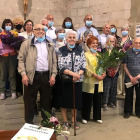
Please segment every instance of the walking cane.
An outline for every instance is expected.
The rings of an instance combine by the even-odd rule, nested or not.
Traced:
[[[76,136],[76,132],[75,123],[76,118],[75,117],[75,82],[73,80],[73,100],[74,112],[74,136]]]

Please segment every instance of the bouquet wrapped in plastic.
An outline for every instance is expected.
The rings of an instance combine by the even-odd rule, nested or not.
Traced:
[[[15,31],[7,31],[9,32],[5,32],[1,34],[0,33],[0,38],[3,44],[7,44],[12,48],[17,49],[15,50],[19,50],[22,43],[25,39],[24,37],[20,36],[17,35],[19,34]]]

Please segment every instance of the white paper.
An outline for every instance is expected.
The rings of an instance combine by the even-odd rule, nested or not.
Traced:
[[[136,28],[136,37],[140,37],[140,25],[137,25]]]
[[[133,86],[134,85],[130,82],[126,83],[125,82],[126,88],[129,88]],[[138,84],[138,81],[137,82]]]
[[[51,129],[43,127],[39,129],[38,130],[39,126],[26,123],[25,124],[19,131],[11,140],[50,140],[50,139],[52,136],[54,132],[54,129]]]

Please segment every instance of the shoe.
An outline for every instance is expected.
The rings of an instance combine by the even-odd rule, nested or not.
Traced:
[[[82,119],[82,123],[85,124],[87,124],[87,120]]]
[[[107,106],[111,108],[116,108],[116,106],[112,103],[111,103]]]
[[[0,94],[0,99],[3,100],[5,100],[5,94],[3,93]]]
[[[125,113],[124,116],[125,119],[127,119],[131,116],[130,115],[129,113]]]
[[[96,122],[102,124],[103,121],[101,120],[96,120]]]
[[[12,98],[11,99],[13,100],[17,98],[17,97],[16,93],[12,93]]]
[[[103,109],[104,111],[108,110],[108,109],[107,105],[103,105]]]

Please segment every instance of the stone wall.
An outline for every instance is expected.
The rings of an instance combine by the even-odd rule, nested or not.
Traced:
[[[102,27],[105,23],[115,24],[118,28],[119,29],[124,25],[129,23],[130,16],[131,0],[68,0],[67,3],[68,8],[67,9],[67,16],[73,17],[72,18],[74,22],[74,25],[76,29],[84,25],[83,23],[83,19],[86,14],[90,14],[93,15],[93,24],[98,27]]]
[[[136,33],[136,25],[139,24],[140,26],[140,1],[138,0],[131,0],[131,17],[130,22],[131,28],[130,29],[132,38],[133,37],[135,37]]]
[[[39,23],[41,19],[42,19],[46,16],[44,15],[50,14],[54,15],[55,22],[55,26],[59,26],[62,25],[62,20],[63,22],[64,17],[66,17],[66,0],[28,0],[29,2],[27,14],[27,18],[25,19],[30,19],[34,21],[34,23]],[[14,19],[14,17],[20,17],[24,18],[23,11],[23,0],[0,0],[0,26],[1,26],[2,21],[6,18]]]

